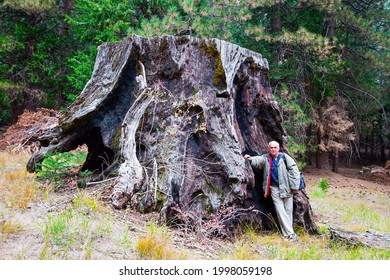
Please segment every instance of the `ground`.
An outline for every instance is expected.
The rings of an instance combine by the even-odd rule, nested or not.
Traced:
[[[130,209],[122,210],[115,210],[110,205],[108,197],[111,192],[109,183],[91,186],[81,189],[74,184],[74,177],[69,176],[62,187],[57,189],[53,185],[42,182],[35,198],[24,207],[13,207],[10,202],[0,201],[0,228],[2,228],[0,239],[0,259],[129,259],[152,258],[214,259],[239,258],[231,251],[242,252],[248,240],[237,243],[231,240],[206,239],[187,232],[182,229],[164,228],[159,240],[164,244],[169,243],[164,256],[140,256],[139,239],[154,235],[154,223],[158,224],[158,213],[142,214]],[[360,230],[359,223],[354,222],[355,216],[345,217],[345,209],[356,203],[359,208],[351,208],[354,212],[363,207],[382,213],[379,219],[387,220],[385,227],[388,231],[390,196],[390,184],[389,175],[380,173],[365,177],[361,173],[361,165],[353,168],[341,168],[339,173],[308,167],[305,171],[307,186],[306,191],[309,195],[316,223],[321,226],[331,225],[350,228],[354,225]],[[286,255],[292,253],[279,253],[275,257],[269,248],[275,251],[274,246],[286,247],[282,238],[277,233],[271,241],[264,239],[254,242],[260,245],[258,250],[253,248],[252,258],[302,258],[302,256]],[[6,135],[6,142],[14,149],[21,149],[20,143],[24,143],[38,133],[38,128],[27,124],[29,118],[21,118],[25,125],[16,124],[33,133],[21,133],[14,125],[3,137],[3,144]],[[0,169],[6,176],[14,171],[24,172],[27,155],[13,164],[7,159],[0,162]],[[319,178],[327,179],[331,186],[327,194],[330,202],[310,197],[318,187]],[[319,241],[301,233],[302,240],[310,243]],[[46,119],[45,126],[50,128],[55,121],[41,116],[40,119]],[[32,179],[25,173],[19,173],[26,177],[23,184]],[[312,257],[328,259],[333,257],[328,255]],[[1,152],[7,157],[16,151]],[[379,258],[389,258],[388,253]],[[366,258],[378,258],[376,254]],[[156,226],[159,231],[163,227]],[[30,119],[36,120],[31,114]],[[47,112],[51,117],[53,113]]]
[[[353,168],[340,168],[339,173],[335,173],[330,171],[313,168],[308,168],[305,172],[305,177],[309,185],[308,190],[315,188],[321,178],[328,179],[331,185],[327,194],[328,196],[332,196],[348,203],[357,203],[362,200],[370,206],[382,213],[389,213],[389,204],[385,203],[382,203],[382,199],[390,200],[390,179],[389,175],[383,174],[374,174],[370,177],[366,178],[361,175],[361,167],[356,166]],[[345,226],[335,212],[329,211],[322,218],[317,211],[317,221],[327,224],[337,225],[343,227]],[[312,203],[313,210],[318,206]]]

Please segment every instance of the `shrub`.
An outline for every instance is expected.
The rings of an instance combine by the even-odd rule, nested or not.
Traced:
[[[63,178],[70,174],[70,169],[82,165],[86,158],[87,153],[83,151],[78,151],[75,153],[70,152],[62,153],[57,152],[48,154],[45,158],[42,163],[37,164],[40,169],[35,170],[39,174],[39,178],[44,180],[48,180],[58,186],[62,183],[62,178]],[[87,172],[82,174],[88,175],[91,173]]]
[[[330,184],[328,180],[326,179],[320,178],[318,185],[323,192],[326,193],[327,193],[327,192],[331,185]]]

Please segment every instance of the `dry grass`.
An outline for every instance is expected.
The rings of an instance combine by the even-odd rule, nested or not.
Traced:
[[[0,237],[3,241],[4,240],[17,233],[21,231],[22,230],[22,226],[16,223],[11,220],[3,218],[4,219],[0,219]]]
[[[0,170],[16,168],[21,169],[25,169],[25,165],[27,161],[30,156],[28,153],[13,153],[4,151],[0,151]]]
[[[138,238],[136,242],[135,249],[138,253],[141,259],[154,260],[160,260],[183,259],[187,259],[186,254],[182,253],[177,254],[170,246],[170,242],[171,236],[165,231],[165,227],[157,227],[153,222],[149,228],[149,232],[146,234]]]
[[[0,170],[2,171],[0,174],[0,201],[4,203],[8,207],[26,209],[31,202],[35,202],[37,200],[39,185],[34,174],[28,173],[25,169],[25,164],[27,160],[27,155],[21,154],[13,154],[4,152],[0,152]]]

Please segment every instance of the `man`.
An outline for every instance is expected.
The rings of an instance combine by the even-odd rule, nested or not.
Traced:
[[[299,177],[299,170],[294,160],[288,154],[279,153],[280,148],[279,143],[275,141],[270,141],[268,148],[269,154],[251,157],[250,155],[245,155],[245,158],[249,160],[253,168],[260,169],[263,171],[263,182],[262,186],[264,191],[264,196],[267,198],[270,194],[273,201],[283,237],[290,241],[297,241],[297,236],[294,232],[293,227],[293,193],[298,192],[300,180]]]

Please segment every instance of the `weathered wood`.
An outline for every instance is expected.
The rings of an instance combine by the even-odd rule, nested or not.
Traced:
[[[139,125],[139,123],[147,108],[152,101],[154,97],[152,94],[154,92],[145,89],[133,104],[125,118],[124,118],[122,130],[122,137],[123,141],[122,144],[121,157],[124,161],[119,168],[119,175],[114,187],[111,199],[113,206],[117,208],[122,208],[126,207],[132,195],[140,192],[142,184],[145,178],[143,168],[138,160],[136,153],[136,139],[135,135]]]
[[[389,171],[390,169],[388,167],[386,168],[379,166],[372,165],[374,166],[363,167],[362,170],[363,175],[367,176],[371,176],[375,174],[376,173],[381,173],[388,174],[390,173]]]
[[[239,209],[251,209],[234,216],[234,222],[248,221],[261,227],[270,228],[274,226],[267,215],[273,211],[273,205],[262,199],[259,179],[242,155],[246,153],[261,154],[267,151],[268,141],[275,140],[284,145],[285,133],[279,108],[273,97],[268,77],[268,62],[259,54],[222,40],[167,36],[147,38],[132,35],[121,42],[109,43],[100,46],[92,76],[81,94],[67,110],[60,120],[56,141],[49,141],[49,146],[33,155],[28,164],[28,170],[33,171],[48,151],[65,151],[83,144],[88,146],[88,156],[83,168],[105,174],[97,179],[102,180],[109,176],[117,176],[110,200],[116,208],[132,207],[142,212],[158,210],[165,221],[174,220],[176,206],[196,219],[205,219],[225,206],[234,205]],[[301,204],[297,221],[310,231],[315,228],[307,196],[299,195],[295,202]]]
[[[365,232],[356,232],[343,229],[339,227],[333,226],[329,226],[329,231],[332,239],[346,244],[353,245],[361,245],[369,247],[381,249],[388,250],[390,249],[390,234],[383,232],[378,232],[373,230],[369,230]]]
[[[294,201],[294,217],[295,223],[301,226],[311,233],[314,234],[318,233],[318,228],[314,221],[313,222],[312,216],[313,214],[311,206],[309,202],[309,198],[307,195],[305,190],[302,190],[297,193],[294,193],[293,199]]]

